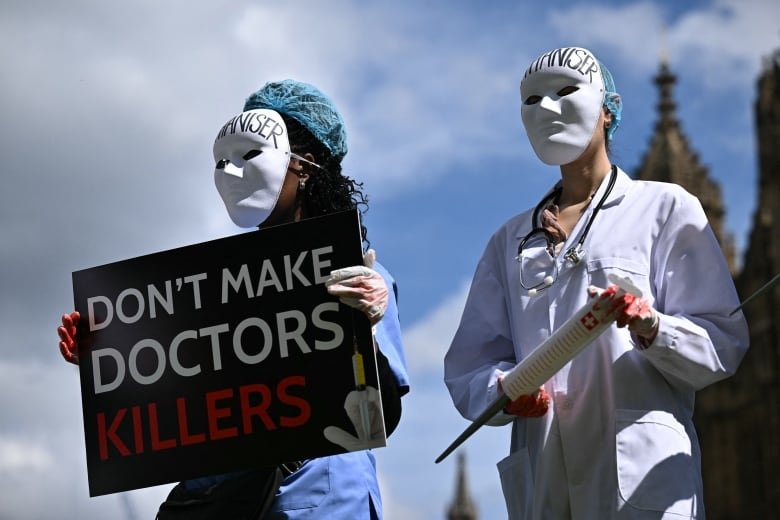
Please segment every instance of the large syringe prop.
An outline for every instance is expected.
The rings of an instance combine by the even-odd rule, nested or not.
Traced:
[[[504,394],[493,401],[450,445],[434,462],[439,463],[451,453],[475,432],[497,414],[510,402],[522,396],[534,393],[559,370],[589,344],[605,331],[617,318],[618,313],[609,313],[609,306],[595,298],[578,309],[577,313],[568,320],[524,359],[504,376],[500,384]],[[610,282],[618,286],[617,297],[627,292],[637,297],[641,296],[641,291],[628,280],[610,275]]]

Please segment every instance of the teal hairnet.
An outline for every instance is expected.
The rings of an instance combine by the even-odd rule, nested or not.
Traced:
[[[288,79],[277,82],[270,82],[260,89],[249,96],[244,105],[244,111],[255,109],[270,109],[299,122],[340,161],[348,152],[344,122],[332,101],[313,85]]]
[[[617,93],[612,75],[606,67],[599,61],[602,77],[605,88],[604,105],[609,111],[613,117],[612,123],[607,130],[607,141],[611,140],[621,121],[622,107],[622,103],[621,96]]]

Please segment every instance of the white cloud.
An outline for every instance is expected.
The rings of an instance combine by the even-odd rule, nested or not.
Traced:
[[[447,507],[454,497],[457,454],[468,453],[468,478],[473,496],[480,510],[480,518],[492,519],[505,517],[506,513],[496,463],[509,453],[510,428],[483,427],[472,436],[453,454],[437,465],[433,460],[469,425],[453,407],[440,375],[417,373],[413,379],[411,393],[404,398],[402,420],[397,430],[389,438],[387,447],[375,451],[383,496],[389,496],[387,519],[426,520],[432,518],[444,518]],[[400,513],[391,515],[391,511]]]
[[[422,520],[444,516],[455,492],[455,455],[437,465],[432,462],[468,424],[455,410],[442,380],[443,358],[460,320],[470,284],[467,280],[430,312],[404,332],[404,343],[412,379],[412,390],[403,403],[403,417],[399,428],[389,439],[387,448],[376,451],[385,513],[388,519]],[[499,518],[506,513],[495,463],[508,453],[509,428],[485,427],[471,437],[458,451],[474,454],[468,462],[468,478],[472,496],[477,504],[482,518]]]
[[[644,76],[657,68],[658,61],[663,54],[668,54],[673,68],[691,81],[700,81],[703,87],[719,89],[744,88],[753,84],[761,63],[761,56],[770,52],[778,45],[777,21],[780,17],[780,3],[773,0],[716,0],[698,9],[691,9],[670,22],[669,9],[657,2],[642,1],[621,6],[583,5],[558,11],[550,16],[550,23],[567,42],[593,47],[598,56],[602,48],[618,56],[623,68]]]
[[[387,198],[409,188],[410,182],[420,180],[419,172],[426,171],[428,180],[433,181],[445,173],[452,161],[472,156],[474,149],[501,151],[505,147],[497,143],[491,113],[503,109],[496,97],[506,96],[513,100],[518,68],[495,52],[495,40],[458,37],[473,31],[473,21],[466,11],[447,9],[421,9],[408,3],[393,4],[349,2],[337,2],[336,6],[313,3],[307,9],[254,6],[247,8],[233,28],[237,55],[233,59],[241,63],[242,81],[247,85],[246,76],[268,80],[290,77],[314,83],[335,100],[347,123],[350,151],[346,159],[345,172],[359,172],[359,178],[372,184],[375,198]],[[430,27],[437,27],[438,38],[448,38],[432,45]],[[519,114],[519,105],[512,105],[513,114]],[[295,37],[305,31],[306,37]],[[441,18],[446,10],[446,21]]]
[[[170,486],[160,486],[126,493],[90,498],[88,491],[78,372],[71,366],[59,361],[54,366],[38,362],[2,360],[0,364],[0,409],[4,415],[0,426],[0,481],[4,483],[0,491],[0,517],[17,519],[50,518],[152,518]],[[53,352],[57,348],[53,338],[50,345]]]
[[[383,517],[389,519],[418,520],[427,520],[425,513],[418,510],[404,501],[402,497],[397,496],[396,491],[393,486],[393,479],[385,477],[380,466],[377,472],[381,493]]]
[[[671,42],[675,51],[678,69],[692,68],[692,76],[699,76],[706,87],[719,89],[753,85],[761,64],[761,58],[778,46],[778,21],[780,17],[780,3],[772,0],[718,0],[708,9],[685,14],[674,27],[670,35]]]
[[[49,469],[53,462],[53,458],[47,448],[37,441],[27,438],[20,439],[7,436],[0,435],[0,473],[9,472],[38,471]]]
[[[564,45],[579,45],[591,48],[598,58],[602,57],[602,48],[617,53],[625,63],[626,67],[645,72],[656,68],[661,47],[660,34],[664,24],[663,9],[655,3],[647,2],[639,2],[619,6],[594,5],[584,4],[568,9],[562,9],[551,14],[548,21],[557,31]]]
[[[410,370],[413,374],[431,372],[442,372],[444,356],[454,335],[459,323],[470,285],[470,280],[460,283],[460,288],[442,301],[437,307],[404,332],[404,343]]]

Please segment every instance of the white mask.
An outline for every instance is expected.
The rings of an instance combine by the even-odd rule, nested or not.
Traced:
[[[547,52],[534,61],[527,70],[521,83],[522,120],[534,151],[543,162],[550,165],[561,165],[570,163],[580,157],[590,142],[595,130],[602,109],[604,97],[604,86],[600,65],[591,52],[583,48],[567,47]]]
[[[240,227],[255,227],[267,219],[276,205],[286,174],[290,159],[290,147],[286,126],[281,116],[273,110],[253,109],[242,113],[229,120],[220,130],[214,142],[213,153],[216,165],[214,175],[215,184],[232,221]]]

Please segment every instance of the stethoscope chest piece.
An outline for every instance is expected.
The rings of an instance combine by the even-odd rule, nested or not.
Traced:
[[[571,264],[576,265],[583,259],[584,255],[584,250],[580,247],[575,246],[568,249],[564,255],[564,259],[570,262]]]

